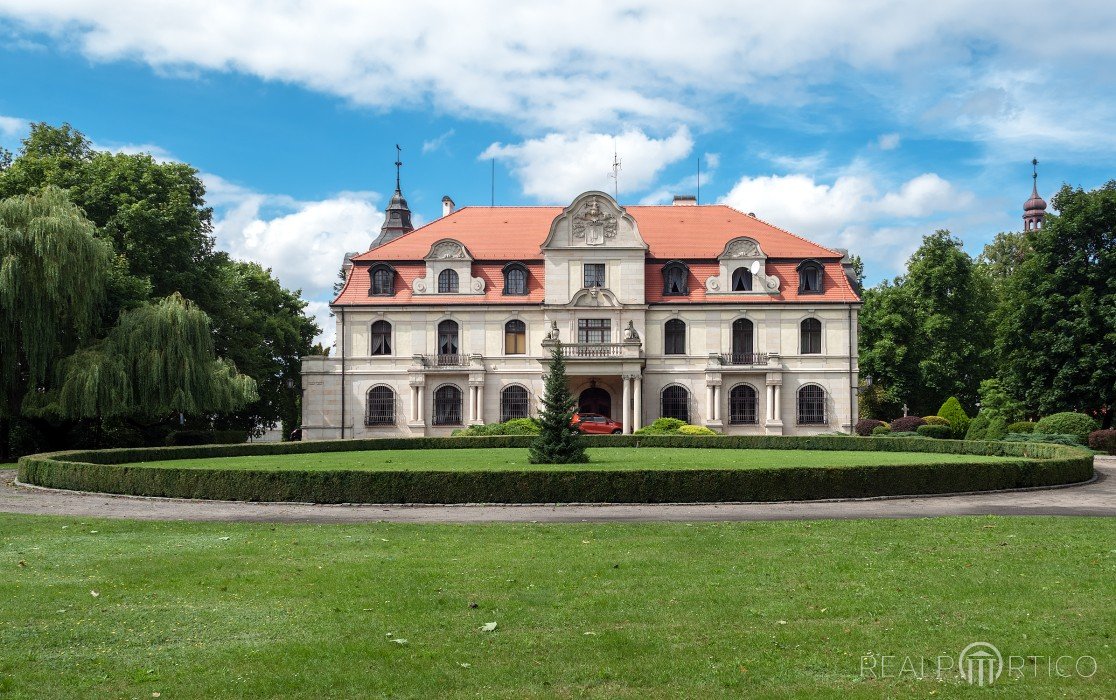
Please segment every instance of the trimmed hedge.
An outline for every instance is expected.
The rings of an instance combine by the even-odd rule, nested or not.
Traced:
[[[928,423],[927,425],[919,426],[916,431],[917,434],[925,437],[939,439],[950,439],[954,431],[947,420],[944,425],[940,424]]]
[[[931,415],[929,416],[924,416],[923,419],[926,425],[943,426],[951,426],[950,420],[936,415]],[[952,435],[952,428],[951,433]]]
[[[1007,432],[1020,434],[1031,433],[1035,432],[1035,428],[1037,423],[1029,421],[1019,421],[1007,425]]]
[[[1086,444],[1090,433],[1100,428],[1099,422],[1092,417],[1085,414],[1073,412],[1063,412],[1047,416],[1039,420],[1033,432],[1051,434],[1075,434],[1081,444]]]
[[[1017,458],[994,463],[962,463],[857,467],[799,467],[764,469],[621,470],[567,469],[455,472],[433,471],[377,471],[231,470],[145,467],[134,462],[194,458],[352,451],[360,450],[528,447],[531,436],[409,438],[77,451],[23,457],[18,464],[20,481],[47,487],[137,495],[229,500],[340,503],[457,503],[652,502],[772,501],[957,492],[1054,485],[1085,481],[1093,475],[1092,455],[1080,449],[1044,444],[971,442],[890,437],[864,440],[825,436],[628,436],[586,436],[586,446],[887,451],[988,455]]]

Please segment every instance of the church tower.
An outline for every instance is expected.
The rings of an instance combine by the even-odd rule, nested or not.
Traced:
[[[1025,202],[1023,218],[1025,226],[1025,231],[1039,230],[1042,227],[1047,204],[1037,192],[1037,159],[1032,159],[1033,173],[1033,190],[1030,198]]]
[[[397,160],[395,164],[397,171],[396,187],[391,199],[385,211],[385,220],[381,228],[380,234],[373,242],[369,249],[373,249],[415,229],[411,221],[411,214],[406,199],[402,196],[400,180],[401,157],[401,148],[396,144],[397,154]]]

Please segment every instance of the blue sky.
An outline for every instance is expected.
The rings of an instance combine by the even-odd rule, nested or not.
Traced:
[[[495,160],[497,204],[564,204],[585,188],[613,190],[609,174],[614,142],[623,164],[619,182],[621,203],[666,203],[674,193],[694,193],[700,160],[702,202],[723,201],[830,246],[849,248],[865,257],[870,283],[898,273],[924,233],[950,228],[974,254],[998,231],[1020,229],[1021,204],[1030,193],[1030,158],[1040,158],[1040,192],[1048,198],[1063,182],[1091,189],[1116,175],[1116,9],[1094,2],[844,3],[792,0],[776,3],[577,2],[517,4],[413,2],[397,6],[342,0],[282,4],[229,0],[203,12],[195,2],[126,0],[96,5],[76,0],[0,0],[0,143],[15,151],[29,121],[71,122],[100,147],[190,162],[208,185],[220,247],[271,267],[287,286],[301,288],[320,318],[343,252],[365,249],[379,228],[382,208],[393,187],[394,143],[404,146],[403,189],[419,222],[438,217],[445,193],[461,205],[489,203],[491,161]]]

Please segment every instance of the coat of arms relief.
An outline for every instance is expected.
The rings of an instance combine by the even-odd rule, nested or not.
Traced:
[[[594,197],[589,199],[572,219],[572,235],[576,238],[583,238],[586,244],[593,246],[602,245],[606,238],[612,238],[616,236],[618,226],[616,217],[602,208],[599,199]]]

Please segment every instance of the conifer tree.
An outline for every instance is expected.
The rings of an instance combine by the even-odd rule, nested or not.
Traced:
[[[530,462],[536,464],[564,464],[585,463],[589,461],[578,431],[572,424],[575,401],[569,390],[560,342],[553,348],[548,374],[544,377],[545,385],[542,399],[543,409],[539,417],[540,433],[530,447]]]

